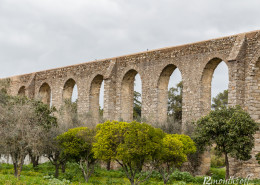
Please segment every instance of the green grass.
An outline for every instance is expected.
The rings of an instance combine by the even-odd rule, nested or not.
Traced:
[[[53,178],[55,170],[54,166],[49,163],[40,164],[35,170],[31,165],[24,165],[20,180],[18,181],[14,176],[13,166],[8,164],[0,164],[0,185],[32,185],[37,184],[44,185],[61,184],[59,185],[74,184],[82,184],[91,185],[106,184],[110,185],[114,184],[119,185],[130,185],[129,181],[122,170],[114,170],[108,171],[99,167],[96,167],[95,172],[91,178],[90,177],[89,183],[85,183],[84,179],[81,173],[79,166],[75,163],[68,163],[65,174],[60,172],[60,177],[57,179]],[[188,185],[203,184],[204,177],[194,177],[187,172],[176,171],[171,175],[171,179],[168,184],[179,185]],[[157,185],[164,184],[159,173],[154,171],[149,181],[141,184],[144,185]],[[211,168],[212,178],[216,179],[225,178],[225,168]],[[256,180],[251,183],[260,184],[260,180]]]

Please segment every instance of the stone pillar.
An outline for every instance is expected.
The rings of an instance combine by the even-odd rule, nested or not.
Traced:
[[[244,62],[237,61],[235,60],[230,60],[232,61],[228,61],[230,65],[229,72],[229,79],[228,98],[228,102],[229,106],[240,105],[243,107],[244,107],[245,94],[245,66]]]
[[[230,61],[233,67],[231,72],[232,78],[229,89],[230,89],[229,94],[229,105],[241,105],[245,110],[249,112],[249,113],[254,120],[258,122],[260,121],[260,105],[259,107],[260,99],[260,85],[259,81],[260,73],[258,65],[251,67],[253,68],[253,70],[249,69],[250,73],[249,71],[245,76],[245,66],[244,62],[236,61]],[[231,158],[230,161],[230,175],[238,177],[247,177],[250,173],[254,176],[251,178],[260,178],[260,166],[256,160],[255,156],[260,150],[260,132],[257,132],[254,137],[255,137],[255,146],[251,153],[252,159],[246,161],[242,161]]]
[[[63,101],[62,99],[63,87],[64,84],[60,84],[58,80],[57,81],[53,83],[51,87],[52,97],[52,106],[54,106],[58,111],[62,105]]]
[[[104,79],[104,111],[103,116],[104,120],[116,120],[115,109],[116,111],[116,83],[113,76],[110,78]]]
[[[116,106],[117,92],[116,84],[117,70],[116,60],[115,59],[110,61],[110,65],[105,76],[104,77],[104,109],[103,116],[104,120],[117,120],[116,115],[117,109],[116,111]]]
[[[155,83],[151,79],[147,78],[144,79],[147,79],[143,81],[142,86],[142,117],[143,121],[153,125],[155,126],[158,124],[157,115],[158,112],[157,107],[157,102],[158,90]]]

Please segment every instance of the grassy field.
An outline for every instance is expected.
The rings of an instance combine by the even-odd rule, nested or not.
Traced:
[[[91,184],[95,185],[102,184],[119,184],[125,185],[130,184],[123,171],[119,170],[113,171],[114,170],[109,171],[97,167],[94,174],[90,179],[89,183],[85,183],[83,177],[79,168],[77,164],[73,163],[69,163],[65,173],[61,173],[58,179],[53,178],[54,172],[54,167],[49,163],[45,163],[40,165],[35,169],[33,169],[32,165],[25,165],[23,169],[20,181],[15,178],[13,174],[13,166],[6,164],[0,164],[0,184],[10,185],[14,185],[19,184],[19,185],[50,184]],[[202,177],[194,177],[187,172],[183,172],[175,171],[172,175],[169,184],[181,185],[192,184],[203,184],[204,178]],[[150,180],[141,184],[145,185],[147,184],[155,185],[164,184],[160,176],[157,172],[153,172],[152,176]],[[212,177],[215,179],[224,178],[225,176],[225,168],[218,169],[213,167],[211,170]],[[260,180],[251,183],[260,184]]]

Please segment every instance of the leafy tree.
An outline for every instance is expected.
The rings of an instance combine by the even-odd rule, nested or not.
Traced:
[[[176,88],[173,87],[169,89],[168,94],[168,116],[174,118],[174,120],[180,121],[182,118],[182,95],[183,85],[182,81],[178,83]]]
[[[212,146],[214,143],[219,154],[223,153],[225,157],[226,171],[226,179],[230,178],[229,177],[229,156],[237,159],[246,161],[250,159],[251,155],[250,153],[254,145],[254,135],[258,129],[258,125],[250,116],[247,112],[243,111],[241,107],[238,106],[234,107],[223,107],[210,112],[208,115],[201,118],[197,121],[195,131],[195,141],[201,151],[205,150],[207,146]]]
[[[79,128],[75,128],[71,129],[64,133],[58,136],[57,139],[60,145],[63,150],[64,154],[68,155],[78,163],[82,171],[85,181],[87,182],[94,171],[94,167],[96,160],[92,151],[92,145],[94,141],[95,130],[94,129],[90,129],[86,127],[77,127]]]
[[[213,101],[212,108],[213,110],[218,109],[219,109],[223,106],[227,107],[228,103],[228,90],[224,90],[221,94],[220,92],[216,97],[214,97],[212,101]]]
[[[55,178],[58,178],[59,174],[59,170],[61,166],[63,171],[64,173],[65,171],[65,167],[67,160],[68,157],[64,154],[60,146],[59,145],[58,140],[56,139],[58,135],[63,134],[61,133],[66,132],[62,129],[64,129],[63,125],[58,125],[58,127],[51,128],[49,132],[46,133],[43,139],[43,155],[48,158],[52,165],[53,164],[55,167]]]
[[[141,97],[141,93],[140,93],[136,91],[134,91],[134,99],[133,114],[134,120],[139,120],[141,117],[141,110],[142,102],[140,101]]]
[[[57,178],[59,175],[59,169],[61,168],[63,173],[64,173],[66,169],[66,164],[69,156],[65,155],[56,138],[58,136],[72,128],[79,127],[80,123],[79,117],[77,111],[77,99],[75,102],[71,102],[71,100],[65,100],[64,103],[57,112],[57,118],[58,116],[57,123],[57,127],[52,127],[45,135],[43,139],[44,143],[42,147],[43,149],[42,154],[43,152],[43,156],[47,157],[51,163],[55,166],[55,177]]]
[[[138,184],[148,179],[151,173],[145,177],[141,175],[142,168],[145,164],[149,163],[156,154],[160,148],[161,139],[163,138],[164,134],[161,129],[156,129],[149,125],[145,123],[139,123],[135,121],[131,122],[132,123],[114,121],[112,122],[108,121],[102,124],[98,124],[97,127],[96,142],[93,147],[94,154],[96,158],[106,161],[111,159],[116,161],[120,164],[129,180],[131,184]],[[137,178],[138,173],[139,177]]]
[[[155,167],[159,172],[162,176],[165,185],[168,181],[170,177],[170,176],[176,168],[181,166],[183,163],[187,161],[187,155],[193,153],[197,152],[196,151],[195,143],[192,141],[190,137],[185,135],[171,134],[167,134],[162,140],[161,148],[158,152],[158,154],[154,160],[154,163],[153,163]]]
[[[29,151],[36,155],[40,153],[42,144],[42,138],[51,127],[56,126],[56,119],[53,115],[54,110],[45,105],[41,102],[29,99],[25,97],[14,96],[10,96],[1,92],[0,115],[0,124],[1,128],[0,133],[1,137],[0,144],[0,153],[11,156],[13,162],[14,168],[14,174],[19,180],[22,169],[24,162],[25,157],[28,155]]]

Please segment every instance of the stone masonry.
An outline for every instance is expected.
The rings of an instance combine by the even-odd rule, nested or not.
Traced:
[[[8,83],[8,92],[13,95],[25,95],[31,98],[40,98],[43,102],[59,108],[65,99],[71,98],[74,85],[77,84],[78,90],[78,109],[79,113],[90,113],[98,123],[99,99],[99,92],[102,81],[104,81],[104,119],[132,121],[133,117],[133,96],[134,78],[137,73],[140,75],[142,83],[142,117],[148,122],[152,124],[164,124],[167,118],[167,89],[170,76],[177,67],[182,74],[183,86],[183,114],[182,127],[183,133],[187,133],[191,122],[208,113],[211,108],[211,83],[213,74],[215,69],[222,60],[227,64],[229,73],[229,105],[241,105],[256,121],[260,122],[260,30],[221,38],[173,47],[165,48],[102,60],[43,71],[2,79],[0,85]],[[260,151],[260,132],[255,135],[255,147],[252,153],[253,158],[246,162],[242,162],[233,160],[231,166],[231,175],[242,176],[253,173],[255,178],[260,178],[260,166],[255,159],[255,154]],[[209,157],[203,157],[204,161],[199,170],[201,173],[205,173],[209,166]]]

